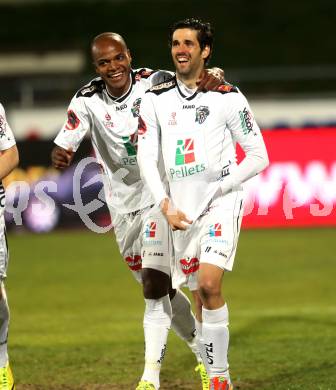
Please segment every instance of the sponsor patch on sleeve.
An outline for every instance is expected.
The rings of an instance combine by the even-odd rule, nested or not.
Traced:
[[[242,128],[244,135],[246,135],[253,131],[254,118],[252,114],[248,109],[246,106],[243,110],[244,111],[239,111],[239,114]]]
[[[145,121],[141,118],[143,117],[139,116],[138,127],[138,135],[144,135],[146,133],[147,129],[147,127]]]
[[[74,130],[79,126],[80,122],[79,118],[77,116],[73,110],[68,110],[67,114],[68,118],[65,128],[68,130]]]

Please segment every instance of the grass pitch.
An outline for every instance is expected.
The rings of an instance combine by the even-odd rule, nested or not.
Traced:
[[[11,310],[11,324],[9,342],[10,356],[17,383],[17,390],[83,390],[134,389],[143,369],[143,341],[142,318],[144,306],[140,287],[133,279],[120,257],[112,234],[99,235],[86,231],[67,231],[43,235],[26,234],[9,236],[11,255],[7,288]],[[234,271],[225,276],[224,292],[230,308],[230,358],[231,374],[236,389],[281,390],[336,390],[336,301],[335,296],[336,246],[335,229],[308,229],[304,230],[278,230],[242,231]],[[162,389],[195,390],[200,389],[198,377],[193,372],[195,361],[188,349],[175,335],[171,333],[162,373]]]

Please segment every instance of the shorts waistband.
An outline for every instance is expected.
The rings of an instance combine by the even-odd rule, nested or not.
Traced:
[[[154,205],[153,203],[152,205],[145,207],[145,208],[133,211],[127,214],[129,216],[134,217],[141,214],[147,209],[149,209],[153,207]]]

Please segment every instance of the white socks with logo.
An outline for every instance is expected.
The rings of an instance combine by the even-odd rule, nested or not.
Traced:
[[[199,349],[196,338],[196,320],[194,315],[191,309],[191,304],[188,298],[181,290],[177,289],[175,295],[171,301],[172,311],[172,320],[171,327],[180,338],[186,342],[192,351],[195,355],[198,362],[202,361],[201,360]]]
[[[145,349],[145,367],[142,379],[150,382],[154,384],[156,390],[160,388],[160,383],[159,376],[162,362],[165,354],[168,334],[171,325],[172,311],[169,295],[167,295],[159,299],[145,299],[146,306],[145,310],[144,319]]]
[[[1,287],[2,296],[0,300],[0,367],[5,367],[8,361],[7,344],[8,329],[9,321],[9,310],[5,289],[3,283],[1,283]]]
[[[203,307],[202,310],[202,317],[203,321],[202,326],[202,334],[205,350],[205,357],[207,364],[208,373],[210,378],[217,376],[222,376],[230,380],[228,368],[229,369],[227,353],[228,355],[229,333],[228,327],[229,319],[227,304],[218,309],[214,310],[208,310]]]

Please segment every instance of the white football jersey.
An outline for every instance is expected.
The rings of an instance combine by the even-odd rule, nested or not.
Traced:
[[[16,144],[14,136],[12,131],[7,121],[5,111],[1,103],[0,104],[0,155],[2,150],[5,150],[10,148]],[[0,179],[0,219],[1,217],[0,224],[1,224],[0,228],[2,229],[3,225],[2,217],[3,215],[5,204],[5,190]]]
[[[144,177],[152,192],[157,203],[166,196],[165,191],[153,169],[153,162],[158,161],[161,148],[172,199],[176,207],[184,212],[193,220],[201,214],[217,190],[221,187],[224,193],[238,185],[264,168],[268,161],[267,154],[260,130],[254,119],[246,99],[236,87],[226,83],[218,87],[217,91],[197,92],[187,96],[181,84],[174,77],[169,81],[153,87],[146,93],[141,105],[139,123],[139,148],[138,155],[140,167]],[[246,154],[245,162],[237,166],[236,159],[236,141],[241,145]],[[223,184],[227,182],[231,183],[225,191]]]
[[[15,139],[12,131],[7,121],[5,112],[4,108],[0,102],[0,150],[5,150],[15,145]]]
[[[55,140],[56,144],[65,149],[76,151],[87,132],[89,132],[97,160],[101,165],[105,174],[105,195],[109,206],[121,213],[127,213],[144,208],[154,203],[151,193],[141,180],[137,158],[137,131],[140,102],[146,90],[153,85],[171,75],[161,71],[157,72],[144,68],[131,71],[132,82],[129,91],[117,99],[110,95],[103,80],[99,77],[94,79],[77,92],[71,101],[68,110],[68,118]]]

